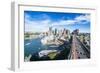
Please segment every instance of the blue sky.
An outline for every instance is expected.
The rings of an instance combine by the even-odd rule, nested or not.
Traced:
[[[86,13],[68,13],[54,12],[48,12],[34,11],[24,11],[24,16],[25,28],[25,32],[44,32],[49,30],[49,27],[52,27],[53,29],[58,28],[56,29],[60,30],[65,28],[70,30],[71,32],[76,29],[79,29],[80,32],[90,32],[90,14]]]

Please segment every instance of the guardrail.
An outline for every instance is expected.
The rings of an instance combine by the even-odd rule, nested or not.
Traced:
[[[76,37],[76,38],[80,43],[80,44],[85,52],[87,57],[90,58],[90,49],[89,49],[79,40],[80,39]]]
[[[71,47],[70,52],[68,56],[68,59],[72,59],[72,49]]]
[[[90,49],[89,49],[80,41],[78,37],[76,37],[76,38],[82,47],[82,48],[85,52],[87,57],[90,58]],[[70,52],[68,58],[68,59],[72,59],[72,49],[71,47]]]

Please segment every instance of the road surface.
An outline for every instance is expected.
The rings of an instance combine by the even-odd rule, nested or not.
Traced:
[[[81,41],[80,43],[78,39],[77,39],[76,35],[71,36],[73,37],[72,42],[71,55],[71,59],[87,59],[88,58],[87,53],[85,50],[84,46],[83,48]]]

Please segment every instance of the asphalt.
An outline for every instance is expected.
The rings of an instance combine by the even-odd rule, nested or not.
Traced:
[[[74,35],[73,34],[72,47],[72,57],[70,58],[75,59],[84,59],[88,58],[87,55],[87,54],[84,50],[81,44],[78,40],[76,36]]]

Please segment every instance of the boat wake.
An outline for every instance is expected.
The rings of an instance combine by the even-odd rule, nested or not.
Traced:
[[[32,43],[27,43],[24,45],[30,45]]]

